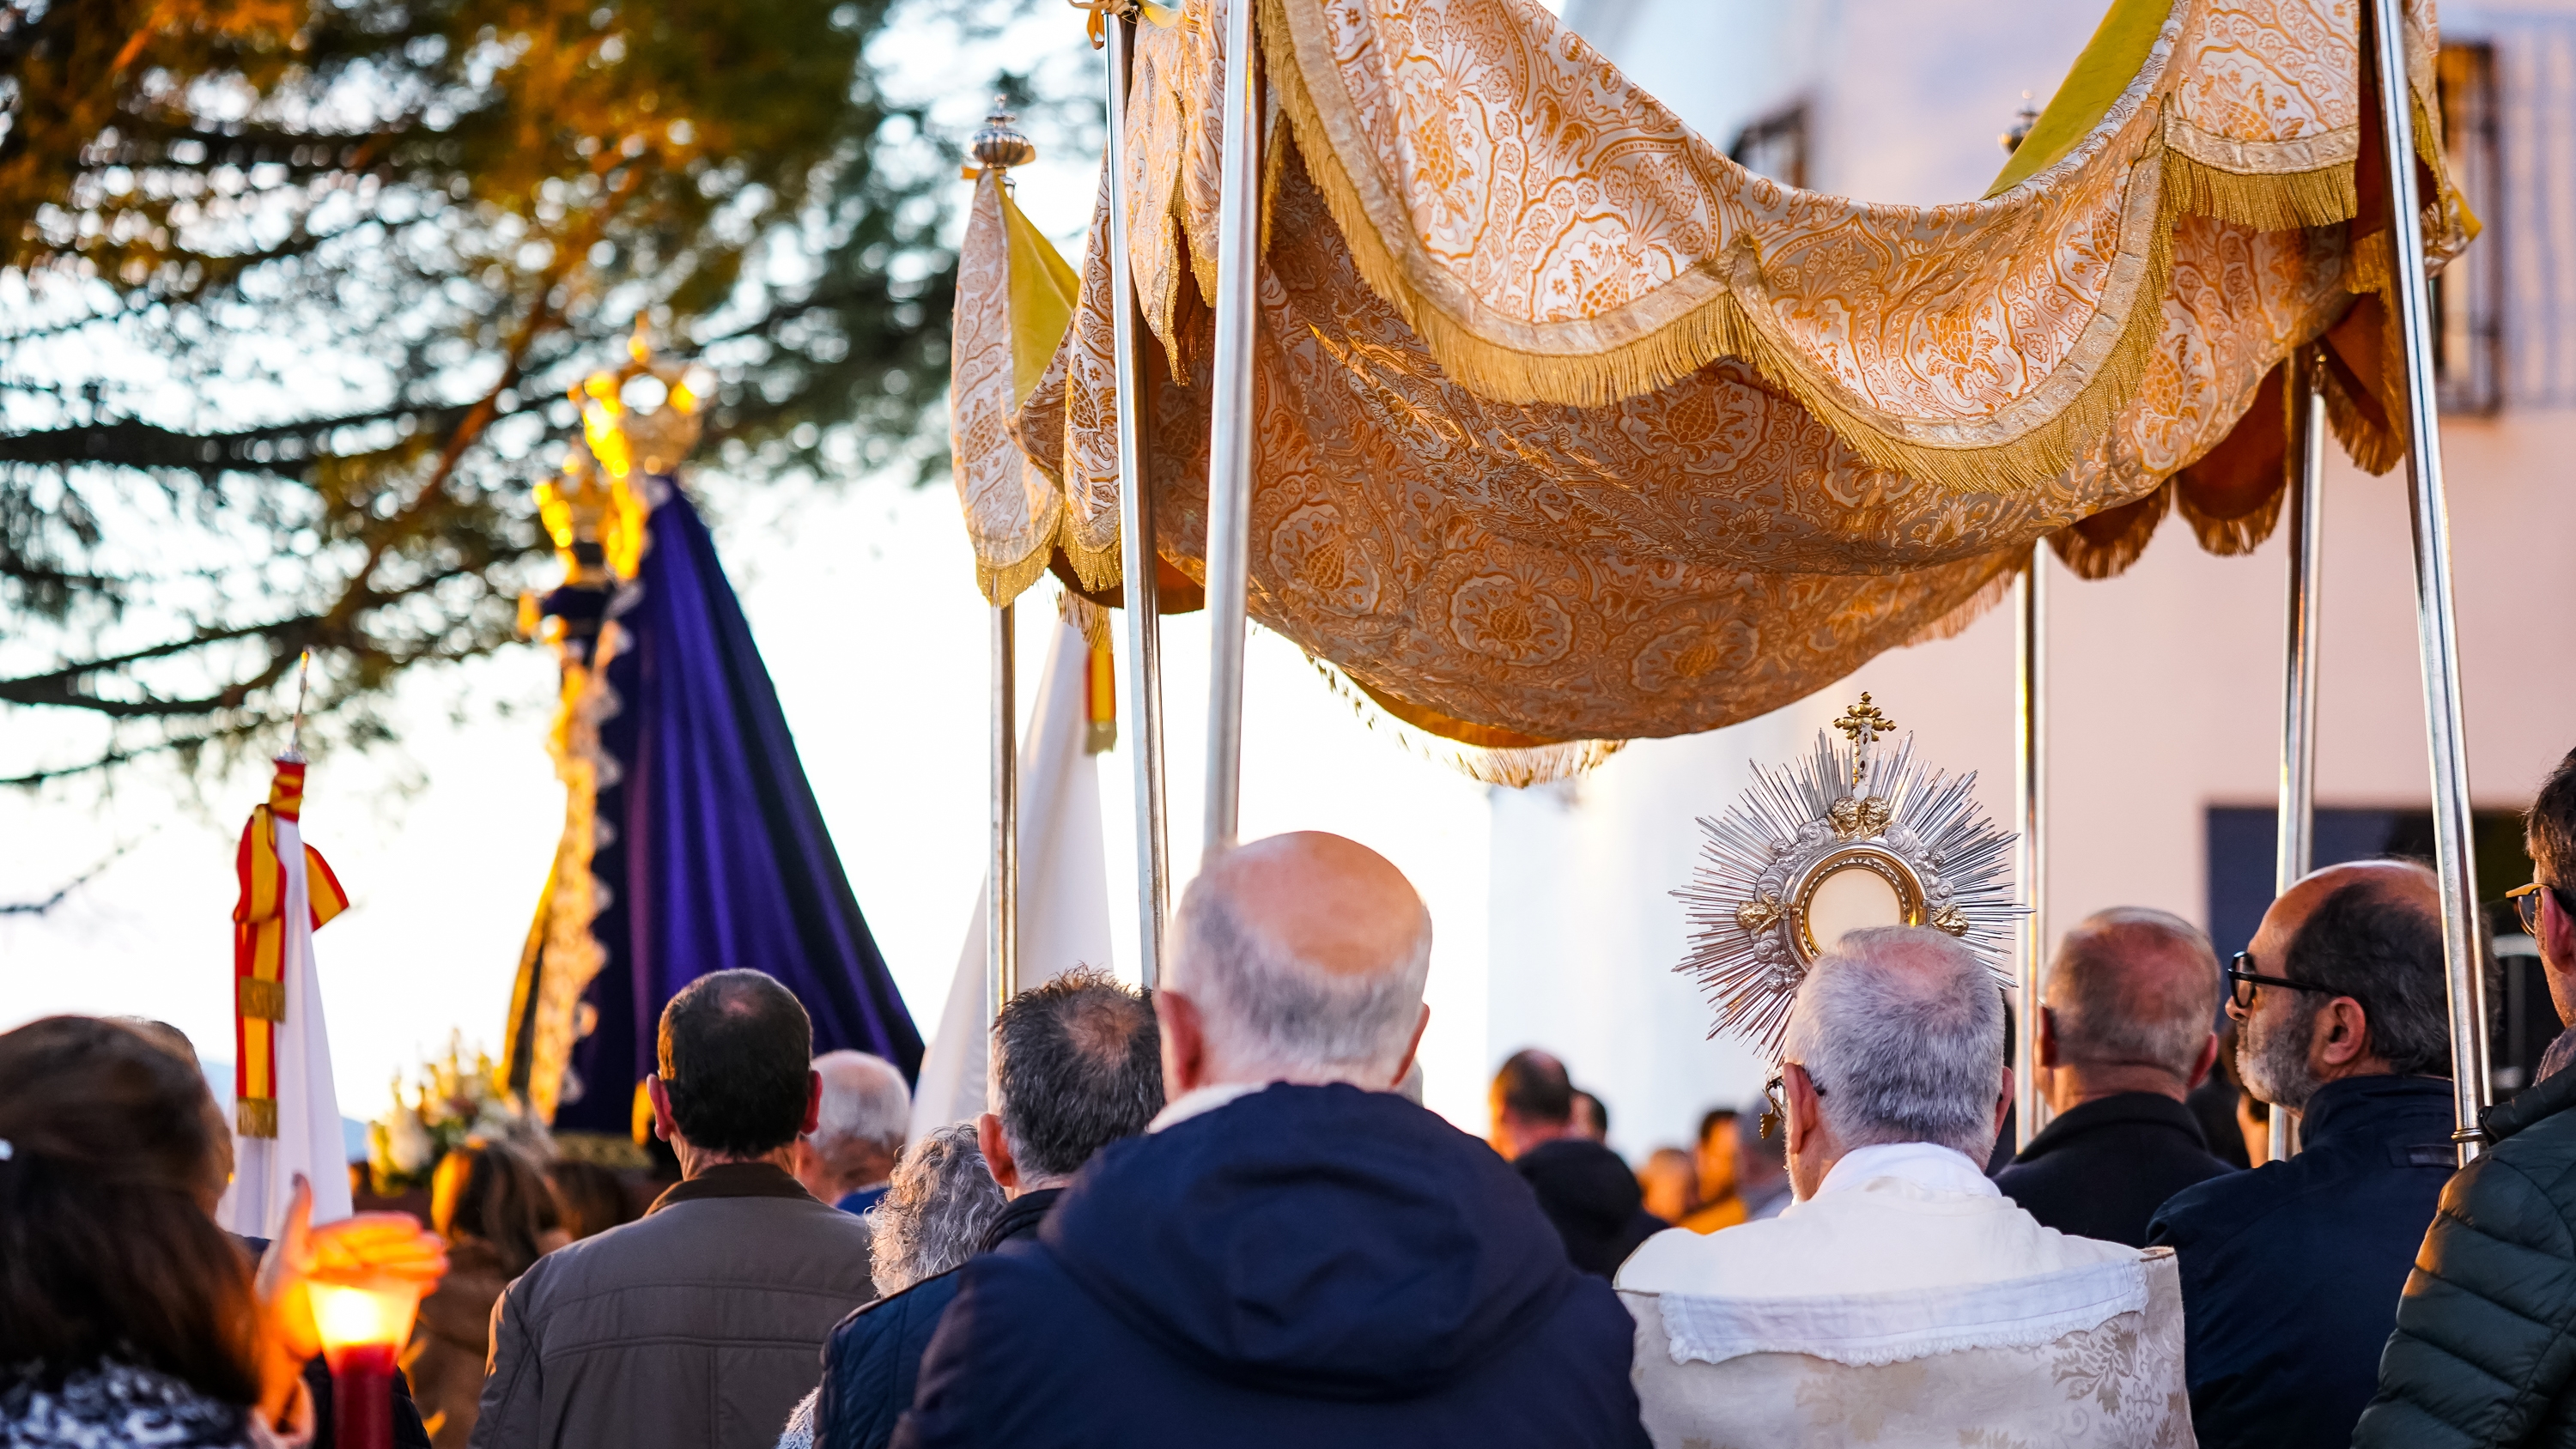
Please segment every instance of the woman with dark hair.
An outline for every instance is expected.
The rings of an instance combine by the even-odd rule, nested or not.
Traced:
[[[635,1220],[638,1212],[632,1196],[618,1173],[600,1163],[573,1158],[559,1158],[547,1167],[547,1176],[564,1215],[564,1230],[570,1239],[577,1241]]]
[[[236,1449],[307,1442],[315,1424],[302,1366],[320,1350],[305,1285],[325,1270],[384,1271],[432,1282],[444,1266],[434,1242],[401,1216],[375,1215],[309,1229],[310,1191],[299,1190],[285,1230],[254,1277],[249,1260],[210,1216],[226,1184],[230,1140],[195,1069],[161,1045],[112,1021],[54,1016],[0,1035],[0,1447]]]
[[[493,1304],[512,1281],[540,1256],[570,1240],[561,1225],[561,1213],[545,1174],[519,1151],[504,1143],[477,1138],[446,1154],[434,1174],[431,1199],[432,1227],[448,1244],[449,1272],[437,1290],[423,1301],[413,1337],[403,1360],[435,1449],[466,1449],[475,1425],[488,1353],[488,1331]]]

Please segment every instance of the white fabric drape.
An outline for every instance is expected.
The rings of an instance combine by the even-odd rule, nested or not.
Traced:
[[[276,858],[287,863],[283,915],[286,928],[281,974],[286,1003],[284,1020],[275,1027],[277,1138],[234,1136],[235,1174],[218,1208],[218,1224],[241,1235],[274,1239],[284,1218],[296,1173],[312,1182],[314,1224],[350,1217],[353,1207],[322,998],[315,970],[314,937],[305,853],[297,820],[274,815]]]
[[[1021,743],[1019,775],[1019,984],[1025,991],[1079,964],[1112,970],[1108,892],[1097,767],[1086,748],[1088,647],[1079,629],[1059,623],[1043,670],[1034,715]],[[990,869],[984,891],[979,894],[936,1034],[925,1055],[914,1096],[910,1135],[913,1140],[949,1123],[970,1119],[987,1109],[986,924]]]

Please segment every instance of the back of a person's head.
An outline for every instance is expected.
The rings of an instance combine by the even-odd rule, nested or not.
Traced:
[[[976,1124],[964,1121],[937,1129],[909,1145],[895,1166],[887,1192],[871,1213],[871,1277],[881,1298],[959,1266],[980,1249],[982,1240],[1007,1201],[979,1149]]]
[[[1043,1178],[1069,1177],[1109,1142],[1141,1134],[1164,1106],[1159,1027],[1146,997],[1102,972],[1079,967],[1016,996],[1004,1008],[993,1026],[992,1071],[1004,1139],[1022,1174]]]
[[[1994,1118],[2003,1064],[2003,1004],[1996,980],[1974,953],[1954,938],[1930,928],[1888,927],[1853,931],[1809,966],[1787,1023],[1783,1059],[1801,1064],[1820,1090],[1823,1118],[1845,1150],[1880,1144],[1923,1142],[1953,1148],[1982,1163],[1995,1142]]]
[[[431,1228],[446,1239],[478,1241],[499,1257],[505,1276],[516,1277],[545,1252],[542,1237],[561,1228],[563,1215],[546,1175],[519,1150],[501,1142],[474,1137],[446,1154],[434,1171],[431,1196]]]
[[[788,1145],[801,1133],[807,1101],[812,1041],[810,1018],[791,992],[764,972],[729,970],[703,975],[675,995],[662,1014],[658,1040],[659,1070],[679,1133],[698,1150],[738,1157],[758,1156]]]
[[[2150,1066],[2187,1080],[2207,1045],[2217,1017],[2221,973],[2206,934],[2176,915],[2146,907],[2120,907],[2097,912],[2067,932],[2050,967],[2044,993],[2060,1060],[2072,1066]]]
[[[2357,999],[2363,1006],[2370,1051],[2401,1075],[2451,1075],[2443,931],[2439,914],[2438,885],[2432,872],[2413,862],[2385,862],[2383,867],[2335,888],[2308,915],[2289,941],[2281,975]]]
[[[882,1152],[889,1160],[900,1153],[908,1125],[911,1105],[909,1089],[898,1067],[880,1057],[853,1050],[838,1050],[815,1057],[810,1065],[822,1083],[816,1126],[809,1139],[816,1150],[837,1169],[851,1150]]]
[[[246,1406],[257,1398],[257,1314],[246,1253],[209,1215],[223,1184],[222,1124],[198,1069],[164,1044],[113,1022],[53,1016],[0,1036],[0,1366],[50,1380],[106,1362],[122,1362],[172,1375],[213,1399]]]
[[[1522,1049],[1504,1061],[1493,1080],[1491,1094],[1494,1107],[1529,1123],[1552,1126],[1568,1124],[1572,1117],[1575,1092],[1563,1063],[1549,1053],[1535,1049]]]
[[[2526,843],[2536,879],[2559,888],[2567,900],[2576,898],[2576,859],[2576,751],[2571,751],[2555,766],[2543,782],[2526,817]]]
[[[1378,1089],[1393,1084],[1420,1020],[1432,938],[1430,916],[1403,875],[1380,855],[1340,836],[1304,831],[1250,842],[1215,855],[1186,890],[1173,920],[1166,985],[1201,1007],[1210,1041],[1235,1063],[1296,1078],[1349,1080]]]
[[[638,1215],[632,1196],[617,1173],[601,1163],[561,1157],[547,1166],[547,1177],[563,1217],[563,1227],[570,1239],[579,1240],[635,1220]]]

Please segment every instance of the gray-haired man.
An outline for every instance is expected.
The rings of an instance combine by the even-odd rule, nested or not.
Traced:
[[[889,1296],[853,1314],[834,1329],[824,1351],[825,1377],[816,1402],[814,1443],[821,1449],[879,1449],[894,1432],[897,1417],[911,1404],[924,1352],[960,1284],[955,1268],[974,1254],[1035,1236],[1069,1183],[1103,1148],[1144,1131],[1164,1105],[1156,1015],[1142,994],[1093,969],[1075,968],[1012,998],[998,1015],[991,1032],[991,1083],[996,1108],[971,1125],[975,1176],[988,1172],[1007,1202],[987,1220],[958,1172],[944,1195],[927,1182],[912,1191],[946,1200],[924,1206],[905,1204],[902,1219],[878,1225],[877,1252],[920,1230],[950,1239],[921,1253],[941,1264],[933,1274],[899,1282],[881,1270],[876,1281]],[[917,1177],[929,1164],[907,1157],[903,1178]]]
[[[884,1195],[903,1146],[910,1108],[910,1093],[898,1067],[878,1057],[850,1049],[818,1055],[811,1064],[821,1084],[816,1126],[797,1140],[792,1171],[811,1195],[846,1212],[863,1215]]]
[[[1636,1376],[1646,1425],[1658,1445],[1795,1442],[1862,1435],[1856,1420],[1843,1432],[1815,1417],[1837,1405],[1868,1405],[1871,1437],[1897,1443],[1964,1442],[1974,1430],[2001,1442],[2138,1446],[2188,1441],[2178,1284],[2170,1255],[2065,1235],[2043,1226],[2000,1194],[1979,1168],[1998,1130],[2011,1079],[2003,1061],[2003,1003],[1994,978],[1974,953],[1938,930],[1895,928],[1852,932],[1808,969],[1791,1012],[1773,1093],[1780,1106],[1796,1203],[1779,1216],[1704,1236],[1679,1229],[1650,1239],[1615,1279],[1637,1320]],[[2084,1374],[2050,1371],[2080,1361]]]
[[[1169,1103],[1145,1138],[1113,1145],[1079,1175],[1040,1234],[970,1261],[922,1367],[919,1389],[894,1443],[1055,1449],[1115,1443],[1129,1449],[1387,1444],[1415,1446],[1627,1446],[1641,1441],[1628,1371],[1630,1327],[1606,1284],[1576,1273],[1535,1201],[1493,1151],[1395,1094],[1424,1026],[1431,921],[1406,879],[1381,857],[1339,836],[1300,833],[1251,843],[1213,856],[1179,903],[1157,1005]]]
[[[2055,1115],[1996,1179],[2001,1189],[2041,1222],[2070,1234],[2145,1246],[2150,1218],[2174,1193],[2234,1170],[2214,1156],[2185,1098],[2215,1065],[2221,977],[2208,937],[2189,923],[2162,911],[2130,907],[2099,911],[2063,936],[2046,980],[2036,1042],[2042,1094]]]

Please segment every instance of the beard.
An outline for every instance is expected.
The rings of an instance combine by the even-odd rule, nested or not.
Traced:
[[[2291,1111],[2302,1111],[2320,1084],[2309,1068],[2309,1053],[2315,1025],[2314,1015],[2290,1010],[2255,1013],[2241,1026],[2237,1062],[2240,1078],[2256,1098]]]

